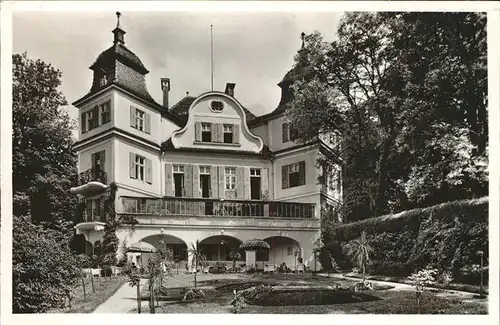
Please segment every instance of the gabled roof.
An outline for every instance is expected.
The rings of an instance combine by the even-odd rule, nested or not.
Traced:
[[[183,121],[183,127],[187,123],[189,111],[191,104],[198,98],[193,96],[186,96],[180,100],[174,105],[172,107],[169,111],[170,112],[178,117],[180,121]],[[247,109],[243,107],[246,117],[247,124],[253,120],[257,117]]]

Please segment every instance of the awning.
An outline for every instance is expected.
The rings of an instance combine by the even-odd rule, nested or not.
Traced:
[[[151,252],[156,252],[156,248],[152,245],[146,242],[140,241],[139,242],[132,244],[127,250],[127,252],[140,252],[140,253],[144,252],[153,253]]]

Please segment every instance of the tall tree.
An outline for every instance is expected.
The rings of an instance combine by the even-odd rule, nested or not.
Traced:
[[[436,199],[447,200],[486,194],[487,182],[485,171],[487,149],[486,78],[486,59],[485,16],[474,13],[353,13],[345,15],[339,25],[335,41],[327,44],[318,32],[305,37],[305,46],[296,57],[292,101],[287,113],[293,128],[300,130],[315,130],[324,139],[330,139],[334,135],[339,136],[342,141],[334,141],[343,169],[345,220],[356,220],[421,205],[434,204]],[[303,141],[311,140],[311,132],[302,131],[299,135]],[[427,175],[424,187],[418,184],[423,175]]]
[[[59,107],[67,102],[57,88],[60,84],[61,73],[50,65],[40,60],[33,61],[24,54],[13,54],[13,190],[14,194],[13,241],[13,311],[18,312],[43,312],[53,307],[63,305],[74,281],[78,276],[76,261],[69,248],[69,244],[73,231],[72,227],[76,199],[69,192],[71,181],[76,174],[76,159],[71,147],[71,126],[69,118]]]
[[[61,105],[66,105],[66,100],[58,88],[61,83],[61,72],[50,65],[40,60],[31,60],[25,54],[13,54],[13,172],[14,214],[19,216],[30,214],[32,221],[38,224],[43,224],[58,230],[64,235],[69,237],[72,233],[72,222],[75,212],[76,198],[69,193],[72,179],[76,173],[76,157],[72,149],[71,122],[66,112],[61,109]]]

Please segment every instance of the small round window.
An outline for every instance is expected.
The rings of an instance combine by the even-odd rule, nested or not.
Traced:
[[[216,112],[218,112],[222,111],[224,107],[222,102],[220,101],[212,101],[211,104],[211,109]]]

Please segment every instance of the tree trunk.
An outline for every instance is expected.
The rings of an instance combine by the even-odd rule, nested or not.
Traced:
[[[149,300],[150,314],[154,314],[155,312],[154,292],[154,287],[153,282],[150,278],[149,283]]]
[[[139,282],[137,285],[137,298],[138,312],[140,315],[141,311],[141,302],[140,285],[140,279]]]
[[[82,286],[83,290],[84,300],[86,300],[86,290],[85,283],[83,275],[81,276]]]
[[[362,266],[362,280],[364,284],[365,282],[365,264],[363,261]]]
[[[94,276],[91,272],[90,276],[91,274],[91,278],[92,290],[94,294],[95,292],[95,287],[94,280]]]

